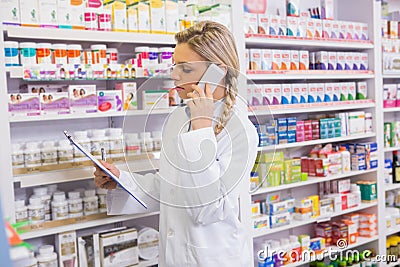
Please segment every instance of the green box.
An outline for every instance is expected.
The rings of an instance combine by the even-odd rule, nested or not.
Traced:
[[[377,200],[377,183],[373,181],[360,181],[356,183],[360,188],[361,194],[361,198],[362,202],[376,202]]]

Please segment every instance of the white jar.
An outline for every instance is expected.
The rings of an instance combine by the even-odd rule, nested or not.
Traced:
[[[137,67],[142,68],[147,68],[149,64],[149,47],[145,46],[140,46],[135,48],[136,62]]]
[[[53,201],[51,202],[52,212],[52,219],[55,220],[59,220],[68,218],[68,201],[66,200],[65,193],[61,191],[60,191],[53,193]]]
[[[129,134],[125,134],[125,151],[127,155],[136,155],[141,154],[141,143],[137,133],[127,133]]]
[[[110,147],[110,156],[113,157],[123,157],[124,155],[124,148],[123,133],[122,128],[109,128],[108,131],[108,135]]]
[[[32,167],[36,167],[41,166],[41,153],[38,142],[29,142],[25,144],[24,156],[25,166],[29,168]]]
[[[28,209],[25,205],[25,200],[21,199],[22,200],[16,200],[15,203],[15,214],[16,222],[21,222],[28,221],[29,217],[28,216]]]
[[[74,191],[70,191],[72,192],[68,192],[68,200],[69,212],[69,216],[70,218],[81,217],[83,216],[83,201],[81,197],[80,199],[80,192]]]
[[[5,65],[6,67],[13,66],[19,66],[19,57],[18,42],[12,41],[4,41],[4,49],[5,61]]]
[[[44,141],[43,143],[42,141],[41,155],[42,165],[58,164],[57,163],[57,149],[55,145],[54,141]]]
[[[90,139],[91,141],[91,153],[95,156],[101,156],[101,148],[104,148],[107,154],[108,152],[109,154],[109,140],[104,129],[95,129],[93,130],[92,131],[92,135]]]
[[[342,169],[342,173],[345,173],[351,171],[351,156],[349,151],[347,151],[345,147],[340,147],[341,157]]]
[[[38,267],[58,267],[58,260],[57,255],[54,251],[54,247],[51,245],[44,245],[39,248],[39,253],[36,257],[36,258],[38,262]]]
[[[153,65],[158,65],[159,63],[159,49],[155,47],[150,47],[149,50],[149,64],[155,66]]]
[[[51,49],[52,45],[49,43],[38,43],[36,46],[36,52],[37,60],[37,64],[52,64],[52,58]]]
[[[69,44],[68,46],[67,44],[67,49],[68,63],[71,64],[81,64],[82,50],[82,45],[78,44]]]
[[[20,54],[21,64],[27,66],[35,65],[37,61],[36,60],[36,43],[32,42],[22,42],[19,44],[20,50]]]
[[[52,52],[53,64],[60,64],[65,65],[68,63],[67,58],[67,45],[65,44],[52,44]]]
[[[84,195],[86,196],[83,198],[84,204],[84,215],[87,215],[94,214],[98,213],[98,198],[96,195],[96,194],[95,190],[85,190]]]
[[[109,48],[106,50],[107,58],[107,64],[117,64],[118,62],[118,50],[115,48]]]
[[[360,187],[356,184],[351,184],[351,193],[355,194],[357,196],[356,198],[356,202],[357,206],[361,205],[361,194]]]
[[[65,163],[69,163],[73,162],[74,158],[74,151],[73,147],[68,140],[59,140],[58,142],[57,151],[57,155],[58,161],[60,164]]]
[[[24,267],[37,267],[37,259],[33,256],[35,255],[31,255],[29,258],[25,258],[15,261],[13,261],[13,266]],[[32,254],[34,254],[33,251]]]
[[[91,146],[90,139],[86,136],[88,136],[86,131],[75,131],[74,134],[74,136],[77,142],[79,142],[84,149],[88,151],[91,151]],[[85,155],[80,151],[78,149],[74,149],[74,161],[77,162],[82,161],[86,161],[87,159]]]
[[[153,131],[152,134],[154,150],[157,151],[161,150],[162,142],[162,132],[160,131]]]
[[[172,47],[161,47],[160,49],[159,47],[160,57],[160,63],[167,64],[167,66],[171,66],[173,63],[173,57],[172,57],[174,50]]]
[[[96,193],[98,197],[98,204],[99,212],[101,213],[103,212],[107,212],[107,190],[102,188],[96,188]]]
[[[30,205],[28,207],[28,215],[30,220],[32,224],[35,224],[44,222],[45,216],[45,210],[41,197],[37,196],[31,196],[29,200]]]
[[[21,168],[25,167],[24,158],[24,150],[22,149],[23,145],[21,144],[13,143],[12,146],[12,164],[13,168]]]
[[[47,221],[51,220],[51,195],[48,194],[48,189],[45,187],[38,187],[33,189],[34,195],[40,197],[42,200],[42,204],[44,205],[45,211],[45,221]]]
[[[142,132],[144,133],[140,133],[141,143],[141,151],[144,152],[149,152],[153,151],[154,147],[153,146],[153,139],[150,137],[151,133],[149,132]]]
[[[47,188],[48,193],[50,196],[54,196],[52,195],[57,191],[58,191],[57,187],[58,188],[57,184],[50,184],[52,185],[48,185]]]
[[[106,55],[107,50],[107,46],[102,44],[94,44],[96,45],[91,45],[91,48],[93,59],[94,62],[102,65],[107,64],[107,53]]]

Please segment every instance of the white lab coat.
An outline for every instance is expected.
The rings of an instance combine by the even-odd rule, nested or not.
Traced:
[[[239,188],[249,184],[249,176],[257,155],[258,136],[254,126],[244,113],[240,115],[236,106],[234,112],[226,127],[227,131],[222,131],[216,138],[212,127],[189,131],[188,118],[188,108],[179,108],[170,115],[163,131],[163,146],[160,158],[160,171],[155,174],[140,175],[135,173],[121,172],[120,179],[126,183],[130,183],[137,196],[149,205],[147,211],[122,189],[109,190],[107,194],[107,208],[110,215],[150,212],[160,209],[159,226],[159,267],[220,267],[224,266],[235,267],[249,267],[253,265],[251,246],[252,239],[250,231],[239,221]],[[221,114],[222,106],[221,102],[215,102],[214,119]],[[208,166],[198,162],[198,158],[207,158]]]

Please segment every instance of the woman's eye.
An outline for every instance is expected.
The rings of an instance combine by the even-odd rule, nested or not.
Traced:
[[[192,69],[187,68],[183,67],[182,70],[184,73],[188,73],[192,72]]]

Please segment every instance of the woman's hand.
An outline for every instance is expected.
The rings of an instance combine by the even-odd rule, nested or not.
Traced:
[[[109,190],[114,189],[117,187],[117,183],[99,168],[100,167],[95,166],[96,169],[94,173],[94,181],[97,187],[107,189]],[[120,173],[119,169],[114,166],[114,165],[106,163],[105,161],[100,161],[102,165],[106,168],[117,177],[118,177],[119,179]]]
[[[205,85],[205,92],[197,85],[192,85],[194,91],[186,95],[192,99],[186,103],[190,109],[191,115],[191,129],[195,130],[208,127],[212,127],[212,123],[214,112],[214,105],[213,96],[210,87],[207,82]]]

